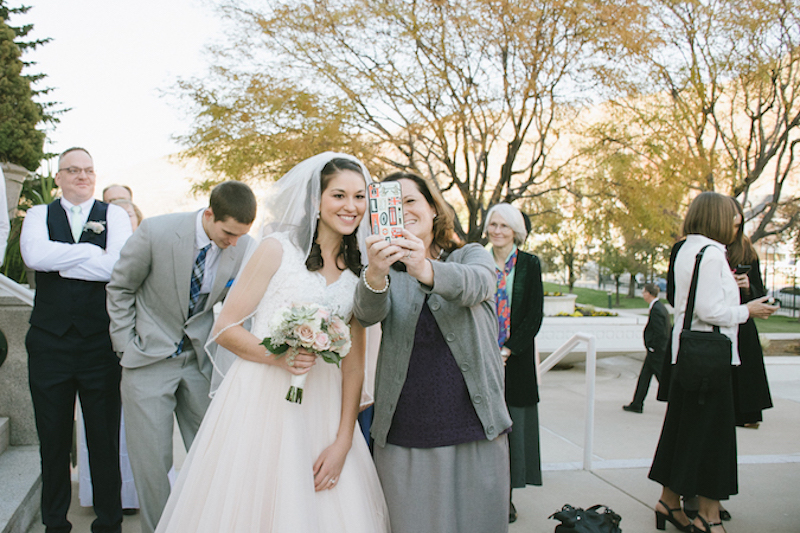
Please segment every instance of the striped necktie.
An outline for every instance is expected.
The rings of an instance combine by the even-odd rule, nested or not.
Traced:
[[[193,316],[198,309],[198,303],[200,299],[200,293],[203,283],[206,255],[212,244],[208,244],[199,251],[193,268],[190,289],[190,298],[189,317]]]

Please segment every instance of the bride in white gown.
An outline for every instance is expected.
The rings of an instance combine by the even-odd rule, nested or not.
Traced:
[[[381,487],[367,446],[355,427],[364,372],[364,329],[352,316],[353,296],[360,269],[359,246],[368,230],[366,188],[370,178],[365,168],[354,157],[326,152],[300,163],[270,188],[265,202],[266,218],[264,238],[244,268],[223,307],[214,330],[216,343],[238,355],[225,377],[210,406],[160,520],[156,533],[269,533],[388,533],[388,515]],[[275,357],[259,343],[270,334],[270,320],[275,312],[295,304],[316,303],[345,318],[351,327],[352,351],[341,361],[341,369],[303,351],[295,356]],[[285,399],[293,375],[308,374],[301,403],[291,403]],[[240,325],[252,315],[252,334]]]

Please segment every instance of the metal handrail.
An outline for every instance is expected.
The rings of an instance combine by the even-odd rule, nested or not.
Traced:
[[[592,470],[593,441],[594,429],[595,388],[596,370],[596,338],[593,334],[577,333],[538,365],[540,377],[551,369],[570,353],[582,342],[587,342],[586,361],[586,372],[585,376],[586,388],[583,470]]]
[[[33,307],[34,301],[35,291],[32,290],[21,285],[4,275],[0,274],[0,287],[4,290],[23,302],[23,303]]]

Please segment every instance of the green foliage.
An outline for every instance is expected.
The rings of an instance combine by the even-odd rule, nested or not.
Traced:
[[[210,77],[178,88],[193,102],[194,130],[182,138],[191,152],[220,163],[228,154],[237,160],[224,169],[230,177],[270,176],[328,142],[371,156],[365,161],[377,175],[392,170],[410,171],[433,179],[443,191],[451,191],[464,208],[467,239],[478,241],[486,211],[493,203],[538,197],[563,188],[556,175],[561,163],[550,163],[550,154],[559,137],[557,122],[574,116],[577,94],[589,87],[584,71],[601,56],[610,56],[640,40],[642,10],[627,0],[599,2],[552,0],[521,2],[482,0],[451,2],[278,0],[268,3],[224,0],[220,11],[230,19],[229,46],[214,51],[215,64]],[[291,139],[287,149],[274,149],[263,144],[283,141],[272,127],[283,123],[289,117]],[[288,103],[283,107],[260,95],[275,92]],[[301,100],[309,109],[296,108]],[[242,150],[231,148],[241,142]]]
[[[56,102],[39,102],[38,99],[50,92],[50,88],[35,89],[35,85],[46,77],[42,74],[24,74],[23,70],[35,63],[22,61],[21,55],[26,52],[50,41],[50,39],[24,40],[34,25],[11,26],[8,22],[11,15],[26,13],[31,7],[25,6],[13,8],[8,7],[4,0],[0,0],[0,160],[18,164],[32,171],[37,169],[42,159],[50,155],[43,152],[45,133],[36,127],[42,124],[55,124],[59,122],[59,115],[65,112]]]
[[[753,242],[770,235],[779,235],[800,221],[797,209],[800,197],[789,185],[798,170],[797,140],[800,129],[800,3],[796,0],[696,0],[688,3],[669,0],[639,0],[651,12],[647,25],[653,38],[646,49],[631,50],[612,66],[607,66],[604,80],[611,89],[609,119],[595,132],[598,142],[618,147],[664,179],[680,185],[686,191],[714,190],[737,197],[757,223],[750,235]]]
[[[595,307],[608,308],[608,293],[604,291],[580,287],[574,287],[570,293],[577,295],[576,303]],[[624,309],[636,309],[647,308],[648,304],[640,297],[634,297],[636,298],[624,299],[618,307]],[[543,282],[544,291],[555,292],[559,291],[566,292],[567,286],[547,282]]]
[[[23,183],[18,208],[18,215],[10,221],[11,226],[9,234],[5,257],[1,270],[4,275],[20,283],[28,283],[24,262],[21,255],[19,240],[25,212],[33,205],[48,204],[56,198],[56,187],[53,175],[43,176],[37,174],[33,179],[27,180]]]
[[[33,94],[30,87],[30,81],[20,74],[24,64],[20,59],[20,49],[14,41],[16,34],[0,19],[0,160],[18,164],[30,170],[35,170],[44,156],[43,149],[45,133],[36,129],[42,118],[42,108],[32,100]]]
[[[195,189],[207,190],[225,179],[251,180],[256,179],[277,179],[298,162],[311,156],[326,151],[346,152],[367,159],[372,157],[369,146],[346,130],[350,119],[346,105],[332,98],[326,98],[266,73],[245,74],[222,68],[215,68],[208,78],[179,81],[179,88],[184,98],[189,100],[194,117],[192,132],[178,139],[189,148],[181,155],[186,158],[200,157],[219,178],[215,180],[196,183]]]

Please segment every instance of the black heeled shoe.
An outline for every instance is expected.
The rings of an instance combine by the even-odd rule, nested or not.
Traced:
[[[721,520],[724,521],[729,521],[732,519],[731,515],[729,511],[721,508],[719,511],[719,515]]]
[[[513,503],[510,502],[509,513],[509,523],[513,523],[517,521],[518,515],[517,511]]]
[[[724,526],[721,520],[716,523],[710,523],[705,520],[702,515],[698,513],[696,518],[698,518],[702,522],[704,529],[702,530],[697,527],[698,526],[693,526],[692,531],[699,533],[710,533],[711,528],[719,526]]]
[[[664,501],[660,500],[659,501],[668,512],[668,514],[661,513],[658,509],[655,510],[656,524],[656,529],[661,530],[665,530],[667,521],[674,525],[679,531],[690,533],[694,532],[694,528],[691,523],[691,522],[685,525],[681,524],[674,516],[674,512],[681,511],[680,507],[671,510]]]

